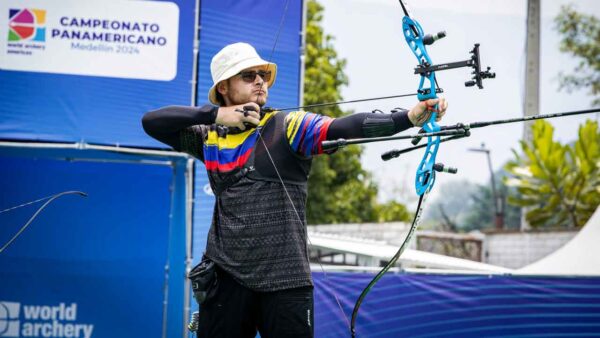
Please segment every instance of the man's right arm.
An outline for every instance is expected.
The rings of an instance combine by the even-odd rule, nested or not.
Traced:
[[[142,124],[146,133],[156,139],[172,147],[176,150],[181,151],[181,137],[180,133],[190,127],[197,125],[209,125],[215,123],[218,111],[218,107],[210,105],[206,105],[201,107],[171,106],[164,107],[157,110],[146,113],[142,119]]]
[[[180,133],[189,128],[196,125],[210,125],[215,123],[229,127],[236,127],[245,130],[247,123],[258,125],[260,121],[260,116],[258,112],[260,108],[256,103],[250,102],[249,103],[225,107],[220,107],[209,105],[205,105],[201,107],[173,106],[169,106],[153,111],[146,113],[142,119],[143,127],[147,134],[160,141],[173,147],[175,150],[182,151],[181,137]],[[248,111],[244,113],[243,107],[253,106],[254,111]]]

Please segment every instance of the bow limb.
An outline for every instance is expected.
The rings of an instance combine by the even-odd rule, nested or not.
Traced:
[[[355,337],[356,333],[355,326],[359,309],[365,297],[372,288],[383,276],[388,270],[394,266],[407,247],[413,235],[419,224],[423,209],[422,206],[426,199],[428,194],[424,194],[419,197],[419,199],[416,213],[408,233],[404,241],[395,254],[390,260],[376,275],[369,283],[361,293],[355,304],[352,314],[350,330],[351,328],[351,336]]]

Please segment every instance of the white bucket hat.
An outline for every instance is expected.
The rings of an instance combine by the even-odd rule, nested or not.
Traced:
[[[208,92],[208,98],[211,103],[218,105],[220,104],[217,99],[217,95],[216,87],[219,82],[229,79],[245,69],[252,67],[264,65],[273,73],[266,86],[270,87],[274,84],[277,73],[277,65],[273,63],[263,60],[256,51],[250,44],[240,42],[232,44],[226,46],[222,49],[212,58],[211,65],[211,73],[213,81],[213,85]]]

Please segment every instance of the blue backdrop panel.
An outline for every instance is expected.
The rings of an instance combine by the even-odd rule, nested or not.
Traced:
[[[208,102],[207,93],[213,83],[210,71],[210,63],[214,55],[222,48],[228,44],[239,42],[247,42],[254,46],[263,59],[274,62],[278,65],[278,74],[275,84],[270,90],[267,105],[271,107],[284,107],[297,106],[299,101],[301,32],[302,28],[302,0],[285,1],[277,0],[246,1],[232,0],[202,0],[201,5],[201,12],[200,51],[198,73],[198,106]],[[281,22],[283,22],[279,36],[277,35]]]
[[[195,161],[194,180],[194,194],[193,219],[192,248],[193,262],[193,266],[199,263],[205,251],[208,232],[210,228],[213,214],[213,207],[215,202],[215,198],[210,189],[205,167],[200,161]],[[192,297],[189,304],[192,312],[198,311],[198,304]],[[193,336],[191,333],[189,336]]]
[[[101,144],[158,147],[159,143],[148,137],[142,130],[140,120],[144,112],[169,104],[189,105],[191,101],[193,70],[194,16],[196,0],[174,0],[179,8],[179,24],[177,74],[172,81],[160,81],[56,74],[0,70],[0,103],[0,139],[58,141],[83,141],[88,143]],[[8,13],[0,13],[3,18]]]
[[[356,328],[358,337],[566,337],[584,337],[600,336],[600,277],[579,278],[557,277],[536,277],[457,275],[395,274],[386,274],[365,298],[359,312]],[[340,337],[349,335],[349,328],[334,297],[334,293],[340,299],[346,318],[350,318],[354,304],[360,293],[372,278],[373,274],[339,273],[328,273],[314,272],[313,276],[315,281],[315,337]]]
[[[68,190],[82,190],[90,195],[86,198],[70,195],[57,199],[44,210],[11,246],[0,255],[0,317],[6,318],[8,309],[20,306],[12,324],[19,326],[22,336],[26,336],[26,330],[49,325],[55,330],[66,325],[93,325],[93,337],[161,337],[163,326],[163,303],[165,296],[165,266],[169,261],[169,241],[173,240],[173,230],[169,228],[172,205],[170,189],[173,182],[173,167],[165,165],[147,165],[127,163],[105,163],[82,161],[69,162],[60,160],[29,157],[12,157],[0,153],[0,210],[37,198]],[[6,243],[20,228],[41,204],[39,203],[0,214],[0,245]],[[184,258],[180,254],[175,257],[182,267],[177,267],[178,275],[170,281],[181,291]],[[57,317],[44,317],[49,308],[55,312]],[[180,336],[182,317],[174,325]],[[183,239],[180,243],[172,243],[183,253]],[[183,302],[179,298],[177,312],[181,313]],[[6,325],[0,327],[0,335],[8,329]],[[171,299],[176,300],[182,295],[173,294]],[[60,319],[61,313],[73,317]],[[39,310],[37,318],[31,316]]]
[[[193,234],[193,263],[195,264],[199,263],[205,250],[207,237],[211,224],[215,199],[210,187],[205,167],[200,161],[196,161],[195,170],[194,195],[194,200],[193,221],[194,225]]]

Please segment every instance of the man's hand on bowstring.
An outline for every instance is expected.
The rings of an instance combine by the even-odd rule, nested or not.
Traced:
[[[437,112],[436,122],[439,122],[444,115],[447,109],[448,104],[445,98],[439,98],[437,99],[431,99],[419,102],[416,106],[412,108],[408,114],[409,119],[413,125],[421,127],[428,121],[431,116],[432,112]],[[438,110],[435,110],[435,105],[438,104]]]
[[[256,126],[260,123],[260,108],[255,102],[249,102],[244,104],[225,107],[219,107],[216,119],[217,124],[229,127],[236,127],[242,130],[246,129],[245,123]]]

